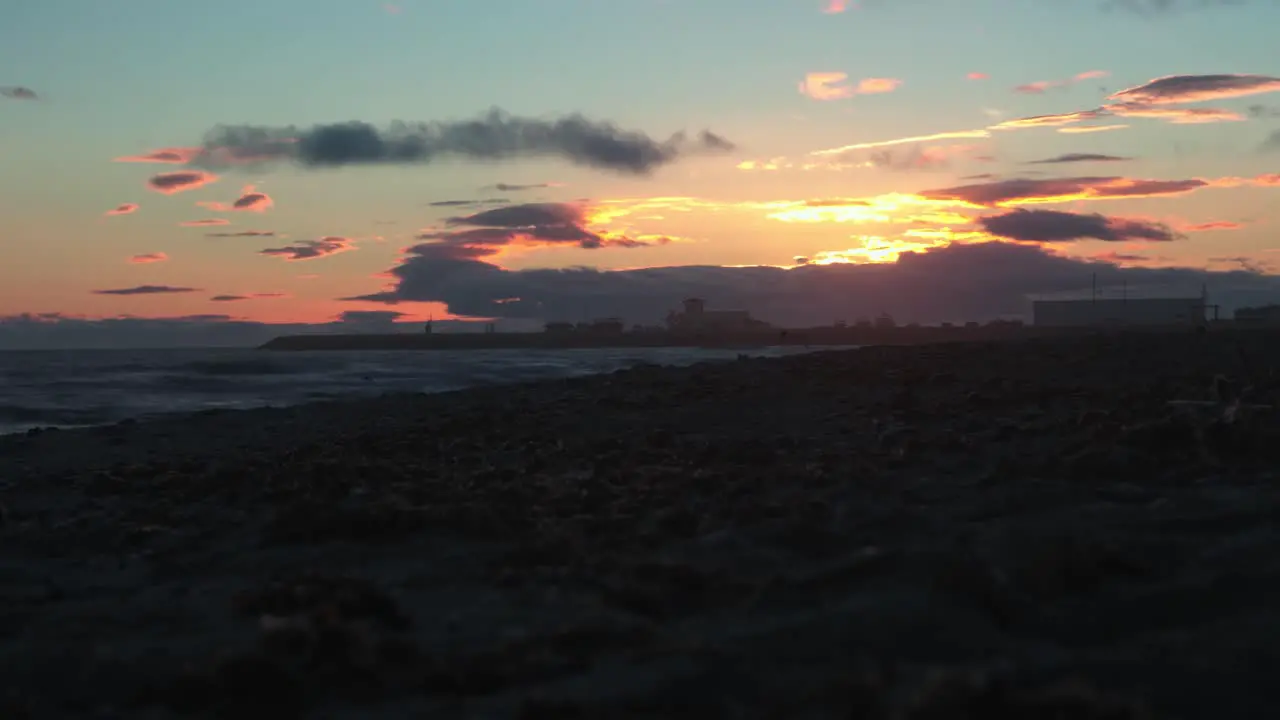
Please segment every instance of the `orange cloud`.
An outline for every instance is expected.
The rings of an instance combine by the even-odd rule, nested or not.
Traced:
[[[926,251],[940,246],[949,244],[950,240],[930,241],[908,240],[892,240],[877,236],[861,236],[859,247],[840,250],[821,251],[808,258],[796,258],[796,265],[819,265],[889,263],[896,262],[902,253]]]
[[[879,94],[892,92],[902,85],[903,81],[899,79],[889,78],[867,78],[860,81],[857,87],[856,94]]]
[[[247,185],[242,190],[242,195],[230,204],[212,201],[202,201],[195,204],[201,207],[220,212],[265,212],[275,205],[272,198],[266,194],[258,191],[253,185]]]
[[[1157,107],[1125,103],[1105,106],[1105,111],[1110,114],[1123,117],[1132,117],[1166,119],[1173,124],[1203,124],[1221,122],[1242,121],[1247,120],[1243,114],[1216,108],[1191,108]]]
[[[127,203],[116,206],[117,207],[104,213],[105,216],[116,216],[130,214],[134,213],[139,209],[139,205],[134,203]]]
[[[150,189],[163,194],[174,194],[201,187],[219,180],[219,176],[203,171],[178,171],[157,174],[149,178],[146,184]]]
[[[182,227],[195,227],[218,226],[229,225],[231,221],[220,218],[211,218],[209,219],[202,219],[178,223]]]
[[[165,148],[138,155],[125,156],[114,158],[113,162],[172,164],[187,164],[202,153],[202,148],[184,147],[176,147],[174,148]]]
[[[807,74],[798,87],[800,93],[816,100],[826,101],[849,98],[854,95],[854,88],[844,84],[849,76],[844,72],[812,72]]]
[[[161,252],[150,253],[134,255],[129,258],[128,262],[132,264],[147,264],[163,262],[169,259],[165,253]]]
[[[1254,182],[1255,184],[1263,186],[1280,186],[1280,174],[1266,174],[1255,177]]]
[[[1108,125],[1085,126],[1071,127],[1063,127],[1057,128],[1057,132],[1067,134],[1079,134],[1114,131],[1130,127],[1124,124],[1110,124]]]
[[[1246,74],[1221,74],[1217,75],[1176,75],[1157,78],[1140,85],[1119,91],[1109,96],[1109,100],[1125,103],[1148,105],[1182,104],[1233,98],[1280,91],[1280,77]]]
[[[918,208],[927,208],[933,206],[943,210],[955,204],[948,201],[936,201],[916,195],[897,193],[891,193],[866,199],[823,199],[773,203],[773,212],[766,215],[770,219],[790,223],[880,223],[909,222],[913,220],[899,216],[903,212]]]

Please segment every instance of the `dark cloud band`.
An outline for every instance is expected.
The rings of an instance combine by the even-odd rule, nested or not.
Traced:
[[[240,165],[249,157],[261,161],[292,160],[307,168],[381,164],[399,165],[428,163],[447,157],[492,161],[544,156],[560,158],[578,165],[642,176],[687,156],[733,150],[733,143],[707,130],[692,138],[681,132],[659,142],[643,132],[621,129],[611,123],[591,120],[577,114],[554,119],[522,118],[494,110],[476,119],[464,121],[397,122],[384,129],[360,121],[314,126],[307,129],[222,125],[208,132],[202,154],[193,160],[193,165],[218,166],[224,157],[235,157]]]

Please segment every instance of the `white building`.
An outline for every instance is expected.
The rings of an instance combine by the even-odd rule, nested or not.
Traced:
[[[1031,299],[1032,325],[1046,327],[1132,326],[1185,326],[1201,325],[1207,322],[1206,312],[1209,306],[1206,295],[1176,294],[1162,294],[1148,290],[1105,289],[1099,290],[1036,296]]]

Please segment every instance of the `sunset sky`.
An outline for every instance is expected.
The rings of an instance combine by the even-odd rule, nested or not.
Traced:
[[[130,316],[174,323],[327,323],[338,319],[482,317],[540,321],[620,314],[630,322],[654,322],[686,295],[706,296],[713,307],[742,306],[777,322],[827,322],[885,311],[923,322],[1017,313],[1027,293],[1085,288],[1095,272],[1107,282],[1199,286],[1245,304],[1280,291],[1280,55],[1274,47],[1280,3],[1124,0],[758,0],[463,0],[219,2],[61,0],[7,3],[0,15],[0,327]]]

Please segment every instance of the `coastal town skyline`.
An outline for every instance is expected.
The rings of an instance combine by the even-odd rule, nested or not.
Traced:
[[[1226,307],[1280,300],[1280,250],[1274,206],[1280,195],[1280,67],[1266,29],[1280,23],[1280,5],[1271,2],[825,1],[767,2],[748,10],[726,0],[613,4],[574,0],[273,3],[268,7],[230,0],[217,8],[138,0],[128,13],[92,2],[26,4],[0,11],[0,155],[10,172],[0,175],[0,329],[62,323],[73,329],[123,319],[186,332],[229,322],[298,326],[343,322],[477,318],[524,322],[579,320],[583,307],[633,322],[655,321],[684,297],[704,297],[785,325],[890,313],[905,321],[966,320],[1010,314],[1028,293],[1074,290],[1098,275],[1106,283],[1209,286]]]

